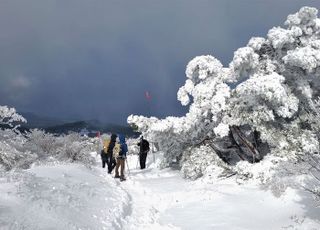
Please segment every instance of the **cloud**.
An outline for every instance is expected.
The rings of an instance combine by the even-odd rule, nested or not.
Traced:
[[[236,49],[245,45],[252,36],[264,36],[272,26],[282,25],[287,15],[296,11],[303,5],[320,6],[319,2],[302,0],[271,0],[267,1],[247,0],[236,1],[226,0],[180,0],[176,1],[166,0],[160,1],[138,0],[133,1],[77,0],[61,1],[18,0],[8,1],[0,1],[0,104],[9,104],[20,109],[48,115],[89,118],[100,118],[110,121],[125,123],[127,114],[151,114],[156,116],[181,115],[186,111],[176,100],[176,92],[185,80],[185,66],[195,56],[208,54],[215,55],[225,66],[230,62]],[[151,105],[146,105],[143,94],[146,89],[154,95]],[[16,91],[20,92],[19,97],[15,96]]]
[[[11,90],[15,91],[18,90],[23,90],[29,88],[31,85],[31,80],[25,76],[18,76],[18,77],[11,79],[10,82]]]

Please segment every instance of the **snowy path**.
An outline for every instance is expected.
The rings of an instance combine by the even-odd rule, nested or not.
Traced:
[[[176,229],[170,224],[166,224],[164,223],[160,224],[159,219],[163,213],[173,202],[177,202],[175,194],[179,193],[174,190],[170,192],[170,184],[174,184],[175,189],[177,185],[184,191],[183,187],[187,188],[187,184],[180,176],[167,172],[163,171],[159,173],[153,172],[149,169],[143,170],[145,171],[132,170],[131,174],[126,182],[122,182],[120,185],[130,196],[131,209],[130,211],[131,215],[126,216],[123,220],[124,229]]]
[[[320,210],[312,199],[309,194],[289,189],[281,196],[277,198],[269,191],[265,191],[254,185],[238,185],[232,179],[212,182],[212,184],[204,183],[200,180],[193,182],[182,179],[178,172],[170,169],[160,170],[149,164],[147,169],[143,170],[136,169],[137,156],[129,156],[128,160],[131,171],[126,182],[121,182],[101,168],[99,156],[97,159],[97,166],[90,169],[78,164],[54,165],[45,165],[22,171],[3,174],[0,178],[0,230],[21,230],[53,229],[66,230],[73,229],[78,230],[82,229],[131,230],[156,229],[210,230],[244,230],[303,229],[307,230],[320,229]]]
[[[232,180],[217,181],[213,184],[204,184],[199,181],[193,182],[182,179],[178,172],[169,169],[163,170],[159,170],[155,168],[149,168],[145,170],[135,169],[136,156],[130,156],[129,163],[131,170],[130,176],[126,182],[118,182],[121,188],[128,193],[130,200],[128,215],[124,216],[122,220],[122,229],[193,229],[237,230],[264,229],[304,229],[308,230],[315,229],[320,229],[320,208],[316,206],[314,201],[309,194],[291,189],[287,189],[286,193],[280,197],[276,197],[269,191],[264,191],[254,185],[238,185]]]

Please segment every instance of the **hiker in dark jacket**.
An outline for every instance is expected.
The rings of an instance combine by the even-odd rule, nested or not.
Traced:
[[[145,167],[147,155],[150,149],[149,146],[149,142],[142,137],[144,136],[142,136],[139,143],[137,144],[140,148],[139,154],[140,168],[143,169],[146,167],[146,165]]]
[[[105,168],[105,166],[108,160],[107,158],[107,154],[103,151],[105,150],[103,148],[100,153],[101,158],[102,162],[102,168]]]
[[[126,180],[126,179],[124,175],[125,165],[126,155],[128,151],[128,148],[125,140],[125,136],[124,136],[120,134],[119,137],[120,147],[120,151],[118,156],[117,159],[116,167],[115,172],[115,178],[120,178],[121,181]],[[120,176],[119,173],[119,166],[120,168]]]
[[[114,168],[116,164],[116,162],[113,156],[113,149],[115,145],[117,136],[116,134],[112,134],[111,136],[111,140],[109,141],[107,140],[104,145],[104,149],[101,152],[102,166],[104,169],[106,162],[108,166],[108,173],[111,174],[111,173]]]

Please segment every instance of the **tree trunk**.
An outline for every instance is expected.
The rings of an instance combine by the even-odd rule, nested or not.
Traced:
[[[231,132],[234,140],[239,147],[239,149],[242,149],[241,145],[238,143],[235,137],[235,135],[236,135],[244,146],[246,146],[249,151],[252,155],[252,163],[257,162],[255,161],[259,161],[262,159],[261,156],[260,152],[257,149],[245,136],[241,131],[239,127],[237,126],[234,126],[230,127]],[[243,154],[243,149],[242,152]]]

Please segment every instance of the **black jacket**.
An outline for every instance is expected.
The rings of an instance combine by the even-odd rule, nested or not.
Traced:
[[[143,139],[138,143],[138,146],[140,146],[140,152],[143,152],[144,153],[149,151],[150,150],[149,143],[147,140]]]
[[[113,134],[112,133],[110,143],[108,147],[107,153],[109,154],[113,154],[113,149],[115,145],[116,141],[117,135]]]

